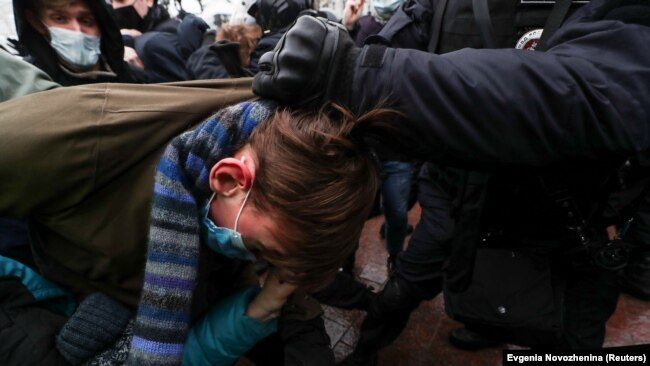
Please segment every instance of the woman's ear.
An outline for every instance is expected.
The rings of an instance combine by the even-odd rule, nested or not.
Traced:
[[[233,158],[224,158],[214,165],[210,172],[210,186],[211,190],[218,193],[226,196],[230,196],[237,192],[239,189],[246,191],[250,188],[253,179],[252,174],[248,166],[243,161]]]

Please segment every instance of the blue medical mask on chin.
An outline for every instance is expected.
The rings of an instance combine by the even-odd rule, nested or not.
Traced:
[[[225,256],[230,258],[251,261],[255,261],[257,257],[245,247],[241,234],[237,230],[238,221],[252,188],[250,188],[246,194],[235,220],[234,229],[216,226],[208,216],[210,209],[210,205],[216,194],[214,192],[202,212],[201,228],[207,245],[213,250]]]
[[[50,45],[63,60],[74,66],[81,68],[89,68],[97,64],[101,52],[100,45],[100,37],[89,35],[84,33],[61,28],[47,26],[51,37]]]

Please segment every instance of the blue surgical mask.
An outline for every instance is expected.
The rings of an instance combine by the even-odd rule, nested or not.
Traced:
[[[208,216],[210,209],[210,205],[216,193],[213,193],[202,213],[201,228],[207,245],[213,250],[227,257],[242,260],[255,261],[256,257],[245,247],[241,234],[237,230],[238,221],[251,190],[249,189],[245,196],[244,200],[238,212],[235,220],[234,229],[216,226]]]
[[[51,38],[50,44],[52,47],[61,58],[70,64],[82,68],[88,68],[97,64],[101,52],[100,45],[100,38],[96,36],[88,35],[84,33],[61,28],[48,26]]]
[[[397,10],[400,6],[404,0],[373,0],[372,4],[378,16],[384,19],[389,19]]]

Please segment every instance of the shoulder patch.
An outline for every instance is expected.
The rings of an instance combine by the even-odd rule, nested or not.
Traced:
[[[543,29],[535,29],[525,33],[516,43],[515,48],[518,49],[534,51],[542,35]]]

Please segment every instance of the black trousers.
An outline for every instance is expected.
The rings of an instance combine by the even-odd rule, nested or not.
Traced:
[[[392,343],[405,327],[410,314],[422,300],[432,299],[442,291],[443,277],[443,268],[453,249],[450,245],[452,236],[459,231],[455,227],[459,222],[454,213],[459,188],[463,182],[458,170],[445,170],[431,164],[425,164],[420,175],[418,196],[422,211],[420,221],[416,227],[406,250],[398,260],[396,274],[389,281],[382,292],[373,300],[361,328],[357,352],[362,353],[374,352]],[[559,267],[563,269],[560,274],[566,280],[563,331],[560,339],[556,341],[557,348],[580,349],[601,347],[604,339],[606,322],[615,310],[619,292],[614,273],[599,268],[590,263],[586,257],[576,262],[561,263]]]
[[[278,331],[256,344],[245,356],[257,366],[334,366],[335,362],[334,354],[330,346],[330,339],[326,332],[322,316],[303,321],[293,320],[284,320],[280,322]]]

